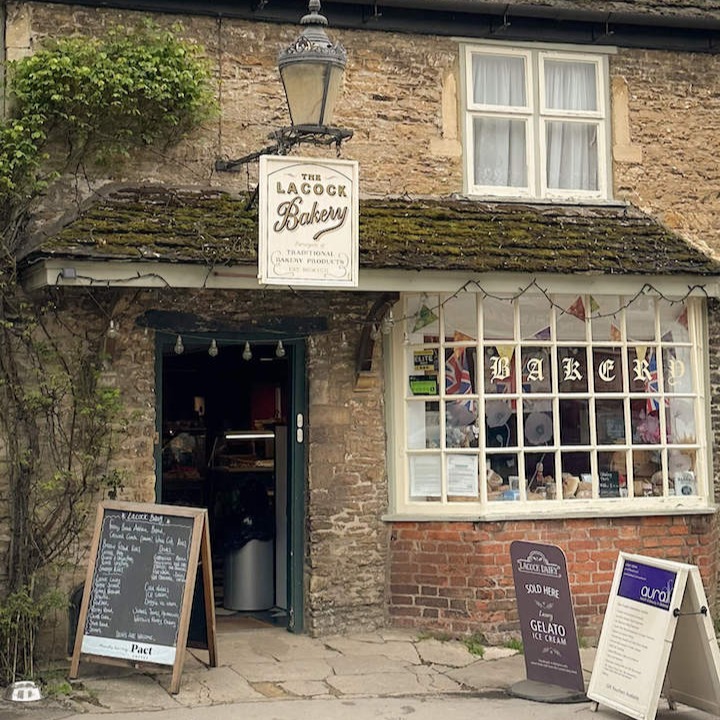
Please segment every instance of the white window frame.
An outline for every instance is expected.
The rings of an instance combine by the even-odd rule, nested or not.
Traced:
[[[511,47],[493,43],[463,45],[461,51],[461,65],[463,69],[464,135],[464,175],[465,193],[470,196],[565,201],[603,202],[612,199],[610,139],[611,128],[610,119],[609,63],[606,53],[591,53],[537,46]],[[523,188],[476,184],[474,180],[474,120],[481,117],[496,117],[506,119],[523,119],[529,126],[526,137],[527,186]],[[551,120],[560,120],[564,122],[590,122],[598,125],[597,138],[598,190],[569,189],[569,190],[547,188],[545,124]],[[473,57],[477,54],[523,57],[525,61],[527,106],[523,108],[513,107],[487,106],[473,102]],[[596,90],[598,107],[596,111],[552,111],[545,108],[544,60],[563,60],[593,63],[596,68]]]
[[[398,517],[426,519],[490,520],[517,517],[572,517],[687,513],[712,511],[713,495],[709,449],[707,407],[708,379],[705,359],[707,331],[705,304],[698,298],[686,299],[689,340],[682,343],[692,355],[692,394],[694,404],[695,442],[684,445],[676,441],[663,443],[658,446],[688,451],[695,456],[696,495],[679,497],[668,487],[671,482],[665,455],[663,496],[634,496],[632,462],[627,466],[628,497],[600,497],[596,452],[607,452],[607,447],[598,443],[582,445],[562,445],[559,441],[559,414],[553,410],[555,442],[548,449],[557,459],[565,452],[588,452],[592,454],[593,496],[589,498],[530,499],[522,481],[519,498],[507,501],[490,500],[483,467],[489,455],[498,453],[498,449],[487,449],[482,429],[477,449],[447,447],[443,439],[438,450],[408,448],[408,406],[419,400],[408,391],[408,352],[416,346],[409,342],[409,329],[415,320],[405,314],[405,299],[417,297],[419,293],[408,293],[401,296],[397,309],[403,308],[403,319],[396,321],[391,335],[390,370],[392,379],[388,389],[388,425],[394,429],[388,435],[391,483],[391,513]],[[477,499],[448,500],[447,458],[456,455],[466,459],[473,454],[477,454],[478,480]],[[440,494],[429,501],[413,499],[410,494],[412,456],[432,464],[431,457],[439,458]],[[558,340],[556,329],[557,309],[553,312],[552,337],[548,341],[520,340],[519,309],[514,309],[514,344],[517,350],[528,345],[546,346],[551,349],[576,346],[586,347],[592,358],[592,347],[604,347],[608,342],[593,339],[589,324],[584,341]],[[480,411],[478,422],[480,428],[485,428],[484,401],[504,397],[484,393],[483,349],[491,340],[484,340],[480,318],[477,337],[471,345],[476,348],[478,364],[475,390],[466,397],[478,401]],[[441,438],[445,437],[445,366],[441,359],[438,371],[439,432]],[[550,393],[525,397],[533,400],[544,398],[556,404],[570,395],[558,391],[555,355],[552,351],[554,386]],[[590,377],[586,394],[588,398],[611,400],[620,396],[631,401],[638,394],[627,387],[620,393],[594,393]],[[628,340],[623,319],[623,339],[618,345],[622,352],[625,377],[630,377],[627,365],[627,350],[638,342]],[[457,344],[443,339],[448,331],[440,320],[438,358]],[[639,443],[627,440],[617,445],[617,450],[626,454],[643,450]],[[522,450],[535,451],[519,439],[517,447],[511,448],[507,453],[517,452],[522,458]],[[591,437],[596,437],[595,414],[590,411]],[[631,427],[627,402],[625,407],[626,427]],[[439,295],[440,304],[453,296],[448,293]],[[656,316],[656,341],[659,336],[659,316]],[[672,392],[663,389],[661,397],[673,396]],[[659,368],[659,383],[663,388],[662,368]],[[665,435],[665,420],[661,419],[661,434]]]

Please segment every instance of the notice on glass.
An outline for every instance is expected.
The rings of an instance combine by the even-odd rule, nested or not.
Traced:
[[[478,457],[475,455],[452,455],[448,457],[447,465],[448,479],[448,494],[457,496],[474,497],[478,497]]]
[[[441,475],[440,458],[436,456],[412,456],[410,459],[410,493],[412,497],[441,497]]]
[[[667,567],[637,561],[621,554],[603,627],[588,694],[591,699],[603,702],[628,715],[641,719],[654,716],[671,646],[676,619],[670,609],[676,605],[676,591],[684,592],[686,576],[678,584],[678,572]]]

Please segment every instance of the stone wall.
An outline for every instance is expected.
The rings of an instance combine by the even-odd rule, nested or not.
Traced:
[[[387,505],[382,380],[366,394],[353,392],[355,351],[361,320],[373,299],[363,294],[178,292],[165,290],[120,295],[116,309],[122,329],[106,379],[120,387],[134,418],[120,461],[133,477],[124,498],[149,501],[154,495],[153,437],[155,421],[153,336],[133,326],[135,317],[148,308],[198,309],[209,316],[234,319],[313,311],[327,315],[331,331],[308,339],[309,418],[307,511],[307,628],[317,634],[378,626],[385,621],[389,529],[380,519]],[[715,148],[720,132],[720,56],[622,49],[611,57],[614,177],[616,197],[637,204],[701,246],[720,254],[720,175]],[[354,138],[343,146],[342,157],[359,160],[362,194],[446,195],[462,192],[459,50],[456,40],[405,34],[334,30],[330,16],[330,35],[346,47],[349,60],[335,122],[355,130]],[[239,157],[266,145],[268,131],[289,123],[276,65],[277,53],[297,36],[299,27],[210,18],[157,15],[154,20],[167,27],[180,19],[185,36],[201,43],[212,66],[222,113],[178,147],[164,152],[144,151],[103,178],[57,185],[46,200],[47,217],[58,216],[108,181],[222,186],[232,190],[253,189],[256,167],[252,164],[241,174],[215,173],[214,159]],[[443,530],[453,537],[435,538],[438,527],[400,523],[393,528],[392,559],[397,587],[393,591],[392,618],[400,624],[442,620],[448,629],[464,630],[483,608],[485,584],[500,587],[507,601],[507,567],[496,581],[490,561],[448,593],[443,569],[477,548],[477,540],[493,531],[524,534],[529,526],[497,527],[454,524]],[[7,56],[11,59],[32,51],[43,38],[62,34],[98,32],[114,23],[129,25],[140,22],[144,15],[101,8],[8,2]],[[654,528],[649,539],[672,531],[686,547],[677,556],[700,563],[708,579],[715,575],[715,534],[703,519],[664,519],[660,526],[651,518],[639,521],[567,523],[561,527],[591,533],[604,524],[633,541],[640,538],[638,528]],[[417,571],[414,579],[399,580],[409,540],[420,553],[438,553],[437,542],[461,543],[435,562],[433,572]],[[598,599],[588,591],[580,616],[589,634],[596,630]],[[717,320],[712,320],[711,367],[717,380]],[[487,615],[488,633],[508,630],[499,617]],[[610,562],[598,546],[589,562]],[[608,582],[608,567],[601,567],[600,587]],[[713,405],[714,431],[718,438],[718,409]],[[540,537],[545,526],[530,524],[530,529]],[[460,615],[441,614],[442,609],[460,610]],[[0,543],[4,526],[0,511]],[[478,582],[468,590],[471,576]]]

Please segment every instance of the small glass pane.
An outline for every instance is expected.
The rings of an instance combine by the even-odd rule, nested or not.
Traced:
[[[554,433],[553,430],[553,416],[552,412],[542,412],[535,410],[523,414],[524,430],[524,440],[526,445],[537,446],[548,446],[553,444]]]
[[[446,446],[450,448],[478,447],[477,407],[477,401],[473,400],[446,401]]]
[[[667,422],[668,443],[677,444],[693,444],[697,442],[697,433],[695,419],[695,404],[693,400],[688,398],[672,398],[667,400],[667,410],[666,414]]]
[[[585,348],[565,347],[559,347],[557,351],[558,359],[558,374],[559,372],[558,384],[560,392],[586,392],[588,388],[587,355]]]
[[[479,491],[478,482],[478,455],[453,454],[448,456],[446,465],[448,494],[448,500],[457,501],[468,501],[477,500]]]
[[[590,445],[589,400],[585,399],[571,400],[562,398],[559,402],[560,418],[560,445]]]
[[[472,59],[473,81],[473,102],[478,104],[507,107],[527,107],[525,58],[516,56],[478,54],[474,54]]]
[[[692,356],[690,347],[663,347],[662,351],[663,363],[663,374],[665,391],[669,393],[691,393],[693,390]]]
[[[633,444],[648,445],[659,444],[661,441],[661,431],[659,415],[657,408],[655,408],[655,400],[650,399],[634,399],[630,401],[631,410],[632,440]]]
[[[586,336],[586,324],[585,319],[587,316],[586,300],[584,296],[578,295],[561,295],[554,298],[556,304],[557,322],[557,336],[559,340],[585,340]]]
[[[597,342],[620,342],[622,338],[622,323],[617,312],[623,303],[618,296],[589,296],[592,336],[593,340]]]
[[[434,295],[410,295],[406,301],[406,330],[410,343],[437,342],[439,337],[439,298]]]
[[[562,485],[564,498],[571,498],[588,499],[592,498],[592,488],[591,463],[590,454],[586,452],[566,452],[561,454],[562,472]]]
[[[632,454],[633,458],[633,491],[634,497],[663,496],[663,479],[661,453],[659,450],[634,450]]]
[[[407,404],[407,441],[409,449],[440,448],[440,431],[439,408],[438,402],[413,402]]]
[[[677,343],[689,342],[688,313],[688,306],[684,303],[673,303],[660,299],[658,303],[660,318],[660,329],[662,342]]]
[[[496,455],[492,454],[487,456],[486,479],[487,484],[488,500],[496,501],[519,500],[519,484],[518,457],[514,454],[504,454]]]
[[[438,348],[426,347],[407,347],[406,352],[406,361],[408,369],[408,391],[412,396],[427,395],[436,395],[440,393],[437,386],[439,373],[438,358],[439,352]]]
[[[534,347],[530,346],[522,348],[522,389],[523,393],[546,393],[550,392],[552,385],[552,369],[550,359],[549,349],[545,347]]]
[[[627,486],[627,452],[623,450],[613,452],[598,452],[598,495],[602,498],[627,497],[628,493]]]
[[[624,412],[624,402],[620,399],[612,399],[602,400],[598,399],[595,403],[596,417],[597,444],[601,445],[624,444],[626,440]]]
[[[528,493],[541,493],[546,499],[556,499],[557,495],[557,491],[555,467],[555,459],[553,453],[527,453],[525,457],[526,488]]]
[[[671,450],[668,452],[669,494],[684,497],[698,495],[696,460],[696,452],[689,450]]]
[[[545,125],[545,131],[547,151],[546,164],[546,181],[548,189],[597,191],[599,187],[598,170],[598,152],[597,141],[598,127],[596,123],[549,121]]]
[[[441,459],[439,455],[411,455],[409,459],[410,483],[410,499],[416,501],[441,501]]]
[[[526,143],[526,120],[482,117],[475,117],[473,121],[474,143],[474,184],[480,186],[526,188],[528,184],[528,177]]]
[[[614,393],[623,391],[623,369],[621,352],[621,348],[607,348],[597,347],[593,349],[594,383],[595,391],[599,393]]]
[[[476,351],[475,347],[459,346],[452,349],[445,349],[445,395],[458,395],[471,394],[475,392]]]
[[[628,348],[628,365],[630,376],[630,392],[642,392],[650,394],[657,394],[659,389],[658,381],[657,360],[657,349],[651,346],[642,345]]]
[[[474,340],[477,335],[477,317],[476,294],[464,292],[443,300],[443,317],[446,342],[466,342]]]
[[[510,394],[516,392],[515,347],[511,345],[486,346],[484,353],[485,392],[489,394]]]
[[[646,341],[654,341],[655,337],[655,314],[654,310],[655,306],[653,298],[647,297],[640,297],[632,302],[632,303],[626,310],[627,339],[631,342]]]
[[[516,403],[507,400],[495,399],[486,401],[485,408],[485,430],[486,446],[490,448],[511,447],[517,447],[517,420]]]
[[[483,300],[483,332],[485,340],[501,340],[512,341],[514,338],[514,307],[511,301],[488,297]]]
[[[546,59],[544,63],[545,95],[545,106],[549,109],[577,111],[594,111],[598,110],[596,71],[596,64],[588,62]]]
[[[547,341],[551,340],[551,329],[550,325],[551,319],[550,307],[546,299],[541,296],[530,295],[526,294],[519,299],[519,303],[521,338],[524,339]]]

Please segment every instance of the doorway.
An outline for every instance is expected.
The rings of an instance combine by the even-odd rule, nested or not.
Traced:
[[[304,503],[304,443],[296,431],[297,420],[304,417],[305,344],[301,341],[241,341],[210,335],[190,338],[158,334],[157,360],[160,451],[157,460],[157,500],[161,503],[207,508],[209,522],[217,619],[248,619],[284,626],[295,632],[302,631],[302,559]]]

